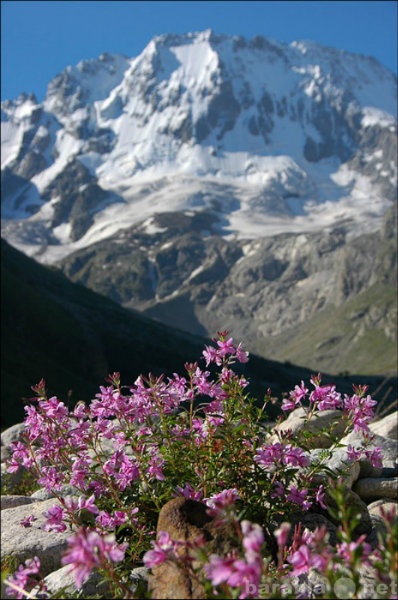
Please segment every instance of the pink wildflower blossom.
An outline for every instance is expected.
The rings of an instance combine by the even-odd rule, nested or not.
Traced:
[[[214,587],[224,583],[234,588],[242,587],[239,598],[247,598],[247,589],[252,589],[257,590],[261,579],[262,568],[263,560],[262,562],[261,548],[264,541],[264,537],[261,527],[248,521],[242,521],[241,526],[243,537],[242,541],[245,557],[244,559],[237,557],[235,554],[222,558],[214,554],[209,557],[209,561],[204,567],[205,572]]]
[[[374,413],[373,407],[378,403],[369,396],[363,397],[355,394],[350,397],[346,395],[344,401],[344,410],[353,423],[354,427],[354,431],[362,431],[366,432],[369,431],[368,423],[372,420]]]
[[[355,541],[347,542],[343,542],[337,546],[337,554],[342,558],[348,563],[350,563],[353,555],[356,554],[361,557],[361,562],[370,566],[370,562],[369,558],[372,552],[372,548],[370,544],[365,541],[367,535],[363,534]]]
[[[22,464],[26,469],[30,469],[33,465],[33,459],[30,455],[28,449],[24,444],[19,441],[14,441],[9,444],[10,451],[12,452],[12,457],[7,463],[7,473],[13,473],[18,471]]]
[[[20,525],[27,528],[32,526],[32,524],[37,518],[33,515],[29,515],[20,521]]]
[[[61,472],[56,470],[55,467],[49,466],[42,466],[42,475],[37,480],[39,484],[44,486],[49,493],[54,490],[59,491],[62,489],[62,484],[64,480],[64,476]]]
[[[175,491],[176,491],[176,495],[181,495],[185,497],[187,499],[192,499],[197,501],[201,501],[203,497],[203,495],[201,491],[195,491],[195,489],[188,483],[186,483],[184,487],[178,486],[176,486]]]
[[[300,386],[296,385],[294,389],[289,394],[289,398],[284,398],[281,406],[282,410],[292,410],[298,406],[306,396],[308,392],[308,388],[306,388],[302,379]]]
[[[262,546],[264,542],[264,536],[262,528],[258,524],[254,524],[247,520],[243,520],[241,523],[241,528],[243,536],[243,540],[242,543],[245,550],[245,558],[249,563],[254,562],[258,560],[262,560],[260,555]]]
[[[239,596],[239,598],[247,598],[247,592],[251,588],[257,590],[259,586],[261,571],[261,564],[257,563],[249,563],[242,559],[236,559],[233,564],[233,570],[227,580],[228,585],[234,588],[241,587],[243,588],[242,592]]]
[[[170,537],[170,536],[167,532],[161,531],[158,535],[157,541],[153,542],[152,541],[153,549],[148,551],[144,554],[143,559],[144,565],[148,568],[152,568],[158,565],[175,556],[175,551],[176,545]]]
[[[43,528],[46,531],[51,531],[62,532],[66,530],[66,524],[62,521],[65,516],[65,511],[60,505],[54,505],[49,508],[47,512],[43,513],[46,518],[46,522],[44,523]]]
[[[216,363],[219,367],[222,363],[219,353],[217,349],[211,346],[205,346],[205,350],[202,353],[206,360],[206,366],[209,366],[210,363]]]
[[[318,568],[318,569],[323,567],[323,560],[316,553],[312,551],[309,545],[303,544],[286,559],[293,567],[293,571],[291,572],[291,576],[297,576],[307,572],[311,567]]]
[[[151,447],[150,450],[151,456],[149,462],[148,469],[147,471],[149,476],[161,481],[165,480],[165,476],[163,472],[162,468],[165,462],[163,458],[159,453],[158,455],[155,447]]]
[[[139,477],[139,471],[135,463],[122,451],[118,449],[114,454],[103,466],[104,471],[108,476],[113,476],[120,490],[124,490],[131,482]]]
[[[94,514],[98,514],[99,510],[95,503],[95,498],[94,494],[87,499],[83,496],[79,497],[77,500],[73,497],[69,497],[65,498],[64,503],[65,501],[65,507],[70,511],[77,511],[86,510]]]
[[[342,398],[340,393],[336,392],[335,385],[326,385],[320,386],[321,378],[320,374],[317,375],[319,376],[311,378],[311,382],[314,386],[315,389],[311,392],[309,398],[310,402],[317,404],[317,409],[320,411],[331,409],[335,409],[340,408],[343,406]]]
[[[121,525],[126,522],[127,518],[127,514],[123,511],[115,511],[112,517],[107,511],[101,511],[97,517],[96,516],[96,521],[100,526],[104,528],[113,529]],[[139,508],[135,508],[131,513],[138,512]]]
[[[40,403],[41,408],[44,410],[48,418],[61,422],[70,415],[68,409],[63,402],[59,401],[57,397],[53,396],[48,401],[42,400]]]
[[[234,564],[237,558],[233,556],[229,556],[222,558],[218,555],[212,554],[209,558],[209,562],[203,566],[207,577],[211,581],[213,586],[217,586],[224,582],[226,582],[232,574],[234,570]]]
[[[275,481],[274,484],[274,488],[272,493],[271,494],[271,498],[280,498],[284,496],[285,492],[285,491],[284,487],[282,483],[278,481]]]
[[[354,462],[358,461],[361,457],[364,451],[360,448],[355,449],[351,444],[347,444],[347,458],[348,458],[350,462]]]
[[[321,484],[316,493],[316,501],[318,502],[322,509],[326,510],[328,508],[327,507],[325,503],[325,497],[324,488],[323,484]]]
[[[226,489],[221,492],[210,497],[206,499],[206,503],[208,507],[209,507],[207,511],[209,515],[221,520],[222,521],[229,520],[230,516],[236,502],[240,497],[239,492],[234,488]]]
[[[240,342],[236,348],[236,356],[239,362],[242,363],[247,363],[249,360],[249,352],[243,349],[242,343]]]
[[[304,450],[299,447],[295,447],[290,444],[283,444],[278,442],[270,445],[264,445],[257,449],[254,459],[259,465],[268,469],[272,467],[276,469],[283,465],[290,466],[299,466],[304,467],[309,465],[310,463],[309,457],[305,454]]]
[[[217,340],[217,344],[219,348],[219,355],[223,357],[235,354],[235,346],[234,346],[232,337],[231,337],[227,340]]]
[[[68,548],[62,559],[62,564],[71,566],[70,570],[74,572],[76,586],[80,589],[94,568],[104,567],[111,562],[118,562],[123,560],[128,543],[117,545],[113,535],[104,536],[93,530],[81,529],[68,539]]]
[[[297,504],[303,508],[303,510],[307,510],[311,507],[312,503],[306,499],[307,493],[308,493],[306,489],[299,491],[295,485],[291,485],[288,495],[286,497],[287,500],[296,504]]]
[[[365,450],[365,455],[370,461],[373,467],[380,468],[384,467],[383,466],[383,461],[382,463],[383,455],[381,447],[376,447],[370,450]]]
[[[34,585],[37,581],[31,578],[39,573],[40,565],[40,559],[35,555],[33,558],[25,561],[24,565],[19,565],[18,570],[10,577],[3,582],[9,588],[7,591],[7,596],[15,597],[19,599],[22,599],[26,597],[25,591],[30,580]],[[19,589],[17,590],[10,586],[14,586]],[[45,591],[43,587],[41,591]]]
[[[304,467],[310,465],[310,459],[301,448],[297,447],[293,447],[292,445],[288,444],[285,448],[282,458],[283,463],[288,466],[297,466]]]
[[[275,530],[274,534],[277,541],[278,546],[284,548],[282,547],[286,546],[289,538],[291,528],[291,524],[287,522],[282,522],[278,529]]]

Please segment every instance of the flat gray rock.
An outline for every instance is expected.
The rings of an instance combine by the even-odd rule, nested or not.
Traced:
[[[29,496],[17,495],[1,495],[1,510],[29,504],[31,504],[36,501]]]
[[[374,433],[384,437],[396,440],[398,439],[398,410],[385,417],[373,422],[369,426],[370,430]]]
[[[2,521],[1,534],[1,558],[8,556],[16,557],[21,563],[37,555],[41,564],[41,572],[45,575],[61,567],[61,557],[67,546],[67,540],[73,532],[69,529],[62,533],[45,531],[41,528],[46,520],[42,514],[59,501],[51,499],[17,507],[4,509],[1,514]],[[23,527],[20,521],[30,515],[36,516],[36,520],[32,523],[31,527]]]
[[[388,478],[376,478],[370,477],[360,479],[354,484],[353,489],[362,499],[366,501],[386,498],[398,500],[398,477]]]

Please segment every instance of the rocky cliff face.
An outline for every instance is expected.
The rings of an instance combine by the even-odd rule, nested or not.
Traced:
[[[60,264],[68,276],[119,302],[175,327],[200,334],[212,335],[221,325],[240,339],[245,339],[253,351],[261,355],[321,369],[333,367],[332,372],[355,372],[362,367],[367,373],[394,370],[396,330],[396,210],[390,210],[380,231],[350,239],[343,226],[317,233],[295,234],[290,233],[248,241],[228,241],[206,229],[212,221],[203,214],[164,213],[158,216],[143,228],[138,226],[64,259]],[[369,344],[374,335],[374,352]],[[369,354],[369,363],[365,364],[365,354]]]

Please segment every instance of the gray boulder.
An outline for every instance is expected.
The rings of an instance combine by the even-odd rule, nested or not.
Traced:
[[[52,499],[48,500],[35,502],[31,504],[4,509],[2,513],[1,544],[1,558],[14,557],[21,563],[30,558],[36,556],[40,559],[41,571],[44,576],[61,567],[61,557],[67,546],[67,540],[73,532],[68,529],[64,532],[44,531],[42,527],[46,520],[42,514],[59,501]],[[21,521],[32,514],[37,519],[28,527],[21,526]]]
[[[374,422],[369,425],[370,430],[374,433],[383,437],[398,440],[398,411],[396,411]]]
[[[379,477],[367,477],[359,479],[354,485],[353,489],[362,499],[369,502],[377,499],[386,498],[392,499],[398,501],[398,478],[396,477],[387,478]]]
[[[291,412],[287,418],[279,425],[275,426],[275,431],[284,432],[291,431],[294,440],[300,432],[306,432],[311,433],[311,448],[329,448],[336,437],[338,438],[342,436],[345,430],[347,424],[340,410],[327,410],[316,412],[310,420],[306,422],[306,413],[303,407],[299,407]],[[277,442],[279,439],[275,433],[268,441],[272,443]]]

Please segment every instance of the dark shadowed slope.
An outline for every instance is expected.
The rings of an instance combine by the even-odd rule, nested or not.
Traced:
[[[33,396],[31,387],[44,377],[49,395],[55,395],[73,405],[79,400],[90,401],[111,372],[120,371],[123,385],[131,385],[140,374],[185,373],[184,363],[197,361],[204,368],[201,352],[208,340],[170,328],[130,310],[125,309],[116,303],[80,285],[72,283],[57,269],[43,266],[21,253],[2,240],[1,302],[2,316],[2,367],[2,428],[24,419],[24,400]],[[309,370],[252,356],[248,364],[241,366],[251,383],[249,392],[261,399],[268,387],[278,396],[294,387],[302,378],[308,381],[311,374]],[[371,389],[378,392],[380,399],[392,384],[389,398],[396,397],[396,381],[383,383],[382,377],[363,378],[359,377],[334,378],[339,390],[350,391],[353,381],[371,384]]]

